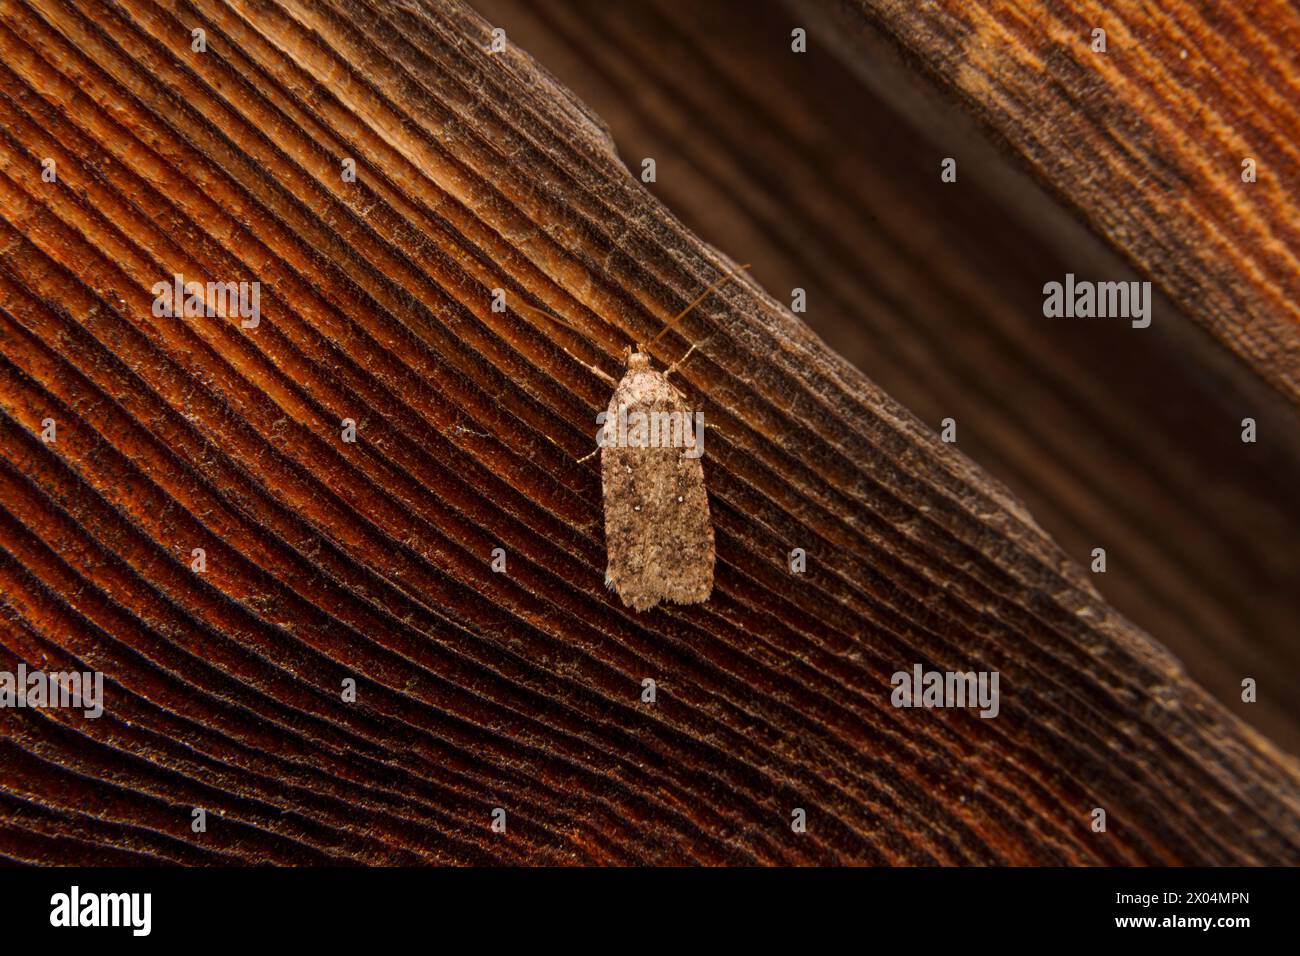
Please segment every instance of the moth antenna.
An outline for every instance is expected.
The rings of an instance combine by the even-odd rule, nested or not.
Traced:
[[[585,339],[590,343],[592,339],[571,323],[548,310],[522,302],[514,302],[514,306],[525,310],[559,324],[575,334]]]
[[[704,290],[699,296],[668,322],[662,330],[654,338],[650,340],[650,344],[654,344],[665,334],[670,330],[711,293],[726,282],[737,277],[737,273],[730,272],[717,279]],[[740,270],[748,269],[751,265],[747,263],[739,267]]]
[[[571,323],[567,320],[562,318],[549,310],[521,302],[515,302],[514,307],[522,308],[536,315],[542,316],[559,325],[586,341],[591,345],[599,350],[600,346],[594,338]]]
[[[599,347],[590,337],[563,319],[544,309],[520,302],[515,302],[514,306],[544,317],[558,324],[587,342],[599,351]],[[560,345],[561,350],[609,384],[617,384],[617,380],[599,368],[582,360],[562,344]]]

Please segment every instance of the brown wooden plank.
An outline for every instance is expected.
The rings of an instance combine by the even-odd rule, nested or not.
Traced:
[[[1109,573],[1092,578],[1112,604],[1175,652],[1194,678],[1239,715],[1292,752],[1300,748],[1300,649],[1293,635],[1300,615],[1300,499],[1300,434],[1295,410],[1166,297],[1155,302],[1156,323],[1144,331],[1107,321],[1048,321],[1042,315],[1042,285],[1069,272],[1111,279],[1136,277],[1124,263],[985,140],[972,120],[926,91],[908,67],[882,43],[864,53],[824,11],[774,2],[748,2],[741,18],[728,3],[540,3],[535,0],[478,0],[476,7],[540,60],[608,122],[626,165],[639,177],[642,157],[655,157],[659,176],[649,189],[702,237],[752,266],[757,280],[786,302],[795,287],[807,290],[806,321],[824,340],[933,428],[953,416],[961,449],[1007,483],[1069,555],[1086,564],[1096,546],[1108,549]],[[1242,677],[1267,674],[1270,691],[1251,704],[1240,701]],[[791,55],[789,33],[796,22],[812,31],[807,54]],[[1259,443],[1242,445],[1239,422],[1248,415],[1259,422]],[[959,159],[958,182],[939,181],[940,159]]]
[[[702,343],[681,374],[687,390],[723,428],[706,455],[721,567],[713,600],[700,607],[632,614],[605,591],[596,468],[581,465],[606,388],[526,313],[491,311],[493,286],[571,317],[596,344],[573,346],[611,371],[626,340],[647,337],[729,264],[627,176],[600,126],[517,47],[490,56],[486,21],[450,3],[80,3],[6,3],[0,27],[0,582],[4,667],[86,665],[109,675],[110,703],[98,721],[64,711],[0,710],[4,814],[0,850],[8,859],[322,862],[1295,862],[1300,776],[1291,762],[1187,678],[1169,653],[1111,609],[1011,495],[853,368],[750,280],[722,290],[655,351],[661,364]],[[1000,716],[890,707],[890,673],[914,664],[1002,673]],[[263,281],[262,324],[154,317],[152,284],[172,273]],[[809,573],[792,578],[784,556],[795,545],[809,550]],[[509,834],[489,830],[492,808],[508,808]],[[208,808],[208,832],[191,832],[191,807]],[[490,572],[491,548],[508,551],[508,574]],[[40,180],[41,157],[57,158],[58,183]],[[1110,813],[1106,835],[1088,827],[1096,805]],[[39,440],[44,417],[60,421],[57,443]],[[190,571],[191,548],[207,548],[207,573]],[[653,708],[640,701],[643,677],[661,687]],[[791,832],[792,808],[808,810],[808,832]],[[346,677],[358,679],[358,703],[339,700]],[[358,442],[340,441],[341,419],[357,421]],[[190,49],[195,24],[207,30],[207,52]],[[346,157],[358,160],[355,184],[339,175]]]

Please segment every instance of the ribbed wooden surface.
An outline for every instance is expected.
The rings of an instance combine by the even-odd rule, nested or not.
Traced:
[[[647,336],[729,264],[690,235],[625,173],[596,124],[518,49],[487,55],[488,25],[463,7],[430,3],[67,4],[4,3],[0,33],[0,579],[4,667],[97,668],[109,675],[105,715],[94,721],[62,710],[0,709],[0,852],[9,859],[72,862],[592,862],[1295,862],[1300,856],[1300,777],[1292,763],[1186,679],[1170,655],[1112,611],[1008,494],[831,352],[752,283],[726,287],[656,351],[662,365],[701,341],[681,379],[724,433],[711,438],[705,460],[718,538],[718,587],[708,605],[634,615],[605,591],[597,467],[574,463],[588,449],[607,388],[525,313],[490,311],[493,286],[572,318],[600,347],[569,343],[610,372],[626,339]],[[888,675],[915,664],[1002,672],[1001,715],[891,708]],[[262,323],[153,317],[151,285],[172,274],[263,281]],[[807,548],[810,573],[794,579],[784,561],[790,547]],[[41,182],[40,158],[57,159],[58,183]],[[189,570],[191,548],[207,548],[207,573]],[[192,807],[208,809],[207,833],[190,831]],[[508,810],[508,833],[489,830],[493,807]],[[508,573],[490,572],[492,548],[508,551]],[[1108,809],[1108,833],[1089,830],[1095,806]],[[37,437],[45,417],[59,421],[56,444]],[[790,831],[792,808],[808,810],[808,832]],[[640,702],[644,677],[659,683],[657,704]],[[207,30],[207,53],[189,49],[193,26]],[[357,421],[357,444],[340,441],[341,419]],[[347,677],[360,685],[356,705],[339,699]],[[357,158],[357,183],[339,176],[344,157]]]
[[[1171,650],[1215,697],[1291,753],[1300,752],[1300,550],[1300,412],[1202,329],[1199,303],[1156,298],[1151,327],[1137,331],[1121,320],[1047,320],[1042,314],[1042,284],[1072,274],[1101,279],[1140,278],[1095,239],[1077,222],[979,137],[973,123],[955,108],[921,115],[911,74],[885,41],[860,49],[828,4],[747,0],[743,18],[729,2],[475,0],[474,7],[555,73],[610,125],[625,164],[638,176],[644,156],[657,161],[657,181],[648,188],[702,238],[752,266],[754,278],[784,302],[796,286],[808,294],[804,321],[835,350],[931,427],[952,416],[961,450],[1008,484],[1049,534],[1080,563],[1104,545],[1110,569],[1092,579],[1109,602]],[[1253,704],[1240,702],[1240,679],[1263,674],[1268,688]],[[807,53],[790,53],[792,25],[809,30]],[[1240,420],[1257,419],[1259,442],[1242,444]],[[957,160],[957,182],[940,182],[941,158]]]

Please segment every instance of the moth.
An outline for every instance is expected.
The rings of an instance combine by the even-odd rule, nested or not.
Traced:
[[[614,387],[606,412],[598,416],[598,449],[580,462],[600,453],[607,566],[605,580],[626,606],[642,612],[666,601],[689,605],[706,601],[712,594],[716,551],[702,460],[705,425],[702,411],[692,410],[685,396],[668,379],[690,356],[696,344],[663,373],[655,369],[651,356],[638,343],[624,352],[625,372],[619,381],[592,365],[587,368]],[[711,292],[733,276],[729,273],[715,282],[660,330],[651,345],[669,331]],[[529,310],[554,318],[550,313],[527,306]]]

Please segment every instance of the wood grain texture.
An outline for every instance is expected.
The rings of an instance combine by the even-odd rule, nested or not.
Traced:
[[[809,309],[800,317],[833,348],[934,429],[954,417],[961,449],[1009,486],[1068,555],[1085,564],[1099,545],[1108,552],[1109,572],[1092,578],[1107,601],[1169,648],[1217,699],[1292,753],[1300,752],[1300,550],[1300,412],[1221,346],[1197,319],[1157,293],[1152,327],[1135,331],[1122,322],[1044,320],[1041,287],[1070,273],[1105,279],[1140,277],[982,135],[976,123],[929,89],[885,38],[865,49],[825,5],[751,0],[740,18],[732,4],[639,0],[630,3],[476,0],[475,7],[540,60],[608,123],[626,165],[639,177],[642,157],[656,158],[658,179],[650,189],[699,236],[752,266],[759,283],[787,302],[792,288],[805,289]],[[1240,701],[1241,678],[1266,674],[1269,691],[1251,705]],[[798,22],[810,31],[807,54],[790,54],[790,30]],[[1260,442],[1242,445],[1239,424],[1246,415],[1258,419]],[[959,162],[957,183],[939,182],[940,161],[949,155]]]
[[[0,4],[0,666],[90,667],[108,674],[107,713],[93,722],[63,711],[0,710],[0,854],[13,861],[328,862],[1296,862],[1300,857],[1300,771],[1193,682],[1163,648],[1111,609],[1008,491],[931,432],[752,283],[726,287],[655,354],[663,365],[698,340],[684,383],[725,431],[706,457],[719,560],[715,596],[703,606],[633,614],[604,588],[598,473],[574,460],[588,449],[606,388],[524,312],[491,312],[492,287],[577,320],[597,346],[569,345],[611,372],[624,341],[651,333],[731,263],[697,239],[627,175],[598,122],[518,48],[488,55],[488,24],[465,8],[442,2],[15,3]],[[889,707],[889,673],[912,664],[1002,672],[1001,716]],[[263,282],[263,323],[153,317],[151,286],[172,274]],[[792,580],[784,556],[795,545],[809,550],[809,574]],[[1089,831],[1092,807],[1108,808],[1109,833]],[[492,808],[508,809],[509,834],[489,831]],[[490,573],[490,550],[509,552],[509,574]],[[639,702],[643,677],[659,681],[657,705]],[[808,833],[790,832],[791,808],[808,810]],[[40,181],[41,157],[57,159],[58,183]],[[56,444],[37,438],[44,417],[60,422]],[[207,548],[207,573],[189,570],[191,548]],[[208,832],[190,832],[194,806],[209,810]],[[357,444],[339,441],[340,420],[357,421]],[[207,53],[190,50],[192,27],[207,30]],[[339,700],[347,677],[358,679],[358,703]],[[355,184],[338,175],[346,157],[358,160]]]

